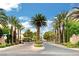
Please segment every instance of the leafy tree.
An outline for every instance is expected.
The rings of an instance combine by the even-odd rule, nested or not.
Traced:
[[[55,39],[55,33],[51,31],[47,31],[49,32],[45,32],[43,36],[44,39],[48,41],[54,41]]]
[[[33,32],[29,29],[27,30],[26,30],[24,34],[23,34],[25,38],[25,40],[30,41],[32,41],[33,37]]]
[[[67,27],[66,25],[67,29],[66,29],[68,32],[67,36],[68,34],[68,42],[70,38],[73,34],[79,35],[79,22],[77,21],[75,21],[71,19],[69,19],[67,23]]]
[[[3,34],[7,34],[8,35],[10,30],[8,26],[7,26],[2,29],[3,33]]]

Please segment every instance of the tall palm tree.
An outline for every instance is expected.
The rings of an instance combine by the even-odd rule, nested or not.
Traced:
[[[78,18],[79,20],[79,7],[75,7],[71,9],[68,13],[66,17],[67,18],[69,19],[65,21],[67,22],[66,23],[68,23],[70,19],[75,21],[79,21]],[[69,38],[68,35],[67,33],[67,35],[67,42]],[[68,33],[68,32],[69,31],[65,32]],[[67,26],[68,24],[65,25]]]
[[[7,15],[5,14],[5,10],[4,9],[0,9],[0,23],[3,27],[7,25]]]
[[[21,24],[20,31],[20,39],[22,39],[21,36],[21,30],[25,29],[24,28]],[[23,40],[21,40],[21,43],[23,43]]]
[[[0,27],[1,25],[0,30],[0,39],[3,35],[3,30],[2,29],[7,26],[7,17],[4,10],[2,9],[0,9]]]
[[[68,12],[67,17],[79,18],[79,7],[74,7],[73,9]]]
[[[54,39],[55,43],[59,43],[57,42],[58,40],[58,23],[56,18],[53,22],[54,31],[56,36],[56,37],[55,41]]]
[[[10,17],[8,17],[9,24],[11,24],[11,33],[12,39],[12,43],[16,43],[16,27],[19,22],[16,18],[17,17],[12,16]],[[14,30],[13,31],[13,29],[14,29]]]
[[[17,24],[18,34],[18,41],[21,40],[21,31],[23,28],[22,24],[20,23]]]
[[[55,24],[58,34],[58,36],[56,36],[60,39],[58,39],[59,43],[61,43],[65,42],[65,38],[64,31],[64,27],[66,18],[67,12],[63,12],[65,13],[61,13],[57,15],[55,20],[56,24]]]
[[[37,31],[37,37],[36,41],[40,41],[40,29],[42,26],[46,26],[46,17],[44,15],[40,14],[36,14],[36,15],[32,17],[31,24],[32,25],[36,27]]]
[[[17,17],[13,17],[13,21],[14,29],[14,42],[17,43],[16,41],[16,37],[17,33],[16,35],[17,24],[20,22],[15,18]]]

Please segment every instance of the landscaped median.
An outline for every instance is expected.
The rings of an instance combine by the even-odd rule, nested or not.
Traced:
[[[33,51],[39,51],[44,49],[46,48],[42,45],[44,44],[35,44],[35,43],[31,46]]]

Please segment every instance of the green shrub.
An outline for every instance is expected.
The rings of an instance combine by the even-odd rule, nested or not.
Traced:
[[[73,48],[78,47],[74,44],[72,44],[69,42],[66,44],[64,45],[67,46],[69,48]]]
[[[6,47],[6,44],[0,44],[0,48],[2,48]]]
[[[33,46],[38,47],[42,47],[44,45],[40,44],[36,44]]]
[[[78,41],[75,45],[77,46],[78,49],[79,47],[79,43]]]
[[[35,44],[42,44],[42,43],[41,39],[39,42],[39,40],[37,41],[36,39]]]
[[[13,44],[6,44],[6,46],[11,46]]]
[[[32,38],[26,37],[22,40],[25,42],[32,42]]]
[[[12,45],[13,44],[8,44],[4,43],[6,44],[0,44],[0,48],[4,48]]]

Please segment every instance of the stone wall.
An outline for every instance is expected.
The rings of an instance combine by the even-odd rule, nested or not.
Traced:
[[[74,33],[70,39],[70,42],[73,44],[75,44],[79,42],[79,35],[76,35]]]
[[[4,44],[5,42],[5,40],[2,36],[0,39],[0,44]]]

